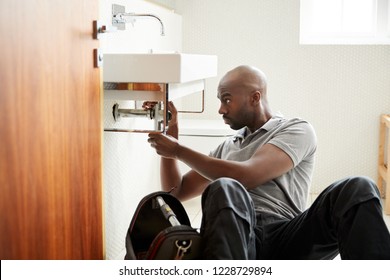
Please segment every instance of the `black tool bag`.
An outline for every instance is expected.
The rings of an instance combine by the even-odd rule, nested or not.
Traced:
[[[186,212],[180,201],[170,194],[165,192],[155,192],[148,195],[141,200],[132,219],[126,238],[126,254],[125,259],[130,260],[159,259],[159,260],[168,259],[199,259],[201,254],[201,237],[197,230],[191,227],[190,221]]]

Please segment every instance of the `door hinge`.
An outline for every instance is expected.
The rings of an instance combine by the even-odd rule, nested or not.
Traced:
[[[103,52],[102,54],[101,49],[94,49],[94,67],[97,68],[101,68],[99,67],[103,66]]]

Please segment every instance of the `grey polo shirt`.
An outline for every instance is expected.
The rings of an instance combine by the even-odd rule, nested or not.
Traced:
[[[210,153],[210,156],[226,160],[241,161],[245,161],[252,157],[256,150],[268,143],[276,146],[289,155],[293,162],[294,166],[290,171],[249,191],[254,203],[256,212],[259,217],[261,216],[264,222],[281,219],[290,219],[305,210],[314,166],[314,156],[316,149],[316,137],[313,127],[307,122],[298,118],[290,119],[286,119],[279,116],[275,116],[252,134],[247,127],[239,130],[237,134],[229,138]]]

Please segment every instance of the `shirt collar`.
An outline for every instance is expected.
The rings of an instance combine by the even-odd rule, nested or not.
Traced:
[[[268,131],[274,128],[280,121],[282,117],[277,115],[273,115],[271,119],[266,122],[262,127],[258,129],[258,131],[263,129],[264,130]]]
[[[234,137],[233,141],[235,142],[238,140],[242,141],[243,140],[248,136],[259,132],[262,130],[268,131],[275,127],[280,121],[282,117],[278,115],[275,115],[270,119],[261,127],[259,129],[252,133],[247,126],[240,129]]]

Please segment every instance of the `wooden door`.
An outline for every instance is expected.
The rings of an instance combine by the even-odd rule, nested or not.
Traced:
[[[102,192],[102,138],[100,80],[100,70],[93,67],[93,49],[98,47],[98,42],[92,38],[93,20],[98,19],[98,0],[28,0],[0,0],[0,208],[0,259],[103,259]]]

